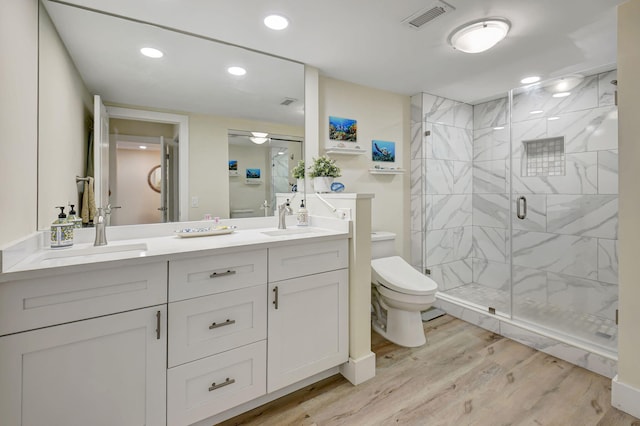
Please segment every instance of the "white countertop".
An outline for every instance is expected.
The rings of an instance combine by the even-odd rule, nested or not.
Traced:
[[[350,234],[350,222],[323,218],[312,219],[311,224],[316,226],[301,227],[291,224],[286,227],[293,233],[282,235],[269,235],[264,233],[276,231],[276,226],[263,226],[272,224],[275,218],[252,219],[224,220],[223,225],[233,224],[238,227],[231,234],[185,238],[174,235],[176,229],[198,225],[203,223],[181,223],[107,228],[109,245],[94,248],[92,242],[81,242],[94,235],[92,229],[84,229],[78,232],[76,242],[71,248],[55,249],[40,247],[33,249],[34,243],[30,241],[17,244],[31,248],[13,251],[22,253],[21,259],[17,261],[17,255],[7,256],[12,262],[3,262],[0,282],[64,273],[149,262],[163,261],[222,253],[242,252],[248,248],[268,248],[315,241],[347,238]],[[45,240],[47,233],[43,232],[31,236],[36,239]],[[7,247],[2,250],[11,253],[12,247]],[[124,238],[127,234],[130,238]]]

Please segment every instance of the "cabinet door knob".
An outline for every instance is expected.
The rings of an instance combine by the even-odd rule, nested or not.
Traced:
[[[235,270],[228,270],[225,272],[220,272],[222,273],[214,272],[211,275],[210,273],[210,278],[214,278],[226,276],[231,275],[237,274]]]
[[[237,321],[228,319],[224,322],[223,323],[219,323],[213,322],[209,327],[210,330],[234,324]]]
[[[218,384],[215,383],[215,382],[208,388],[209,392],[213,391],[220,388],[230,385],[234,383],[235,383],[235,379],[226,378],[225,382]]]

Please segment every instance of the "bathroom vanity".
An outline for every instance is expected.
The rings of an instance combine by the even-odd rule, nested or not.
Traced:
[[[0,403],[3,425],[37,424],[92,425],[134,424],[161,425],[189,425],[205,419],[222,421],[227,410],[262,397],[281,394],[296,383],[345,363],[348,358],[348,255],[349,221],[333,227],[274,232],[272,228],[241,229],[229,235],[195,238],[157,235],[176,225],[149,225],[119,228],[144,228],[145,238],[112,241],[105,249],[91,249],[91,243],[79,244],[65,252],[42,248],[25,250],[35,242],[27,241],[14,250],[28,255],[16,262],[17,253],[3,253],[3,268],[0,277]],[[31,238],[43,238],[44,232]]]

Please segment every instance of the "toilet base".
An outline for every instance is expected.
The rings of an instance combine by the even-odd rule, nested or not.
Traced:
[[[407,311],[390,308],[387,311],[387,329],[383,330],[374,319],[372,322],[372,327],[374,331],[386,339],[398,345],[406,347],[418,347],[425,344],[426,340],[420,311]]]

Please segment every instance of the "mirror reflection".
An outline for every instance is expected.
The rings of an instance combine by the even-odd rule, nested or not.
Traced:
[[[296,182],[292,177],[292,169],[303,159],[302,138],[289,135],[266,134],[261,132],[230,131],[229,136],[229,175],[230,217],[234,218],[268,216],[273,215],[276,208],[276,193],[282,193],[291,192]]]
[[[40,17],[40,125],[39,144],[38,221],[40,229],[47,228],[55,211],[50,207],[66,203],[81,204],[82,188],[75,185],[75,176],[96,176],[96,202],[100,205],[121,205],[112,218],[114,224],[146,223],[159,221],[196,220],[207,214],[224,218],[231,215],[230,191],[232,184],[228,171],[229,133],[234,129],[293,137],[301,148],[304,131],[304,65],[219,42],[54,2],[42,0]],[[105,124],[94,126],[107,134],[93,140],[93,122],[99,109],[94,107],[94,95],[99,95],[104,105]],[[149,169],[160,164],[161,193],[154,192],[146,182]],[[132,130],[126,120],[143,122],[140,128],[162,123],[170,128],[152,132]],[[269,182],[262,176],[264,194],[262,202],[272,203],[270,199],[277,189],[273,187],[269,168]],[[143,144],[147,144],[146,156],[158,155],[153,162],[132,159]],[[148,47],[160,50],[162,57],[147,57],[140,52]],[[246,73],[241,76],[229,74],[228,69],[234,66],[245,68]],[[157,118],[153,114],[172,116],[167,122]],[[125,192],[140,181],[140,189]],[[145,214],[138,212],[144,206]]]

